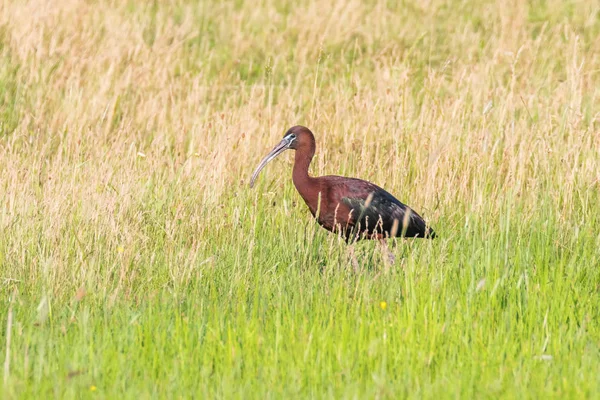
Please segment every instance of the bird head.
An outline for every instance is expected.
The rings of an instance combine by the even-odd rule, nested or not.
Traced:
[[[290,149],[307,151],[310,157],[314,156],[315,143],[314,136],[310,130],[303,126],[294,126],[287,131],[280,143],[279,143],[263,158],[255,170],[251,178],[250,185],[252,188],[260,172],[268,163],[286,150]]]

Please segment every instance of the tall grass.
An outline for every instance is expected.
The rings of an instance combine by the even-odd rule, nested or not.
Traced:
[[[14,1],[0,3],[0,330],[1,394],[3,398],[177,398],[184,397],[283,398],[596,397],[600,389],[600,5],[595,1],[428,1],[424,2],[268,0],[257,1]],[[424,215],[439,235],[435,241],[399,241],[388,249],[372,242],[349,246],[317,226],[291,183],[291,156],[284,156],[267,167],[254,191],[246,184],[254,166],[289,127],[298,123],[312,128],[319,142],[311,173],[357,176],[379,184]]]

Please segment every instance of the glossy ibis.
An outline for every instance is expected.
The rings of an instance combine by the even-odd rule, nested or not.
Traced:
[[[287,149],[296,150],[292,178],[296,188],[321,226],[330,231],[341,234],[347,241],[365,239],[382,239],[390,237],[407,237],[434,238],[435,234],[421,216],[383,189],[369,182],[363,180],[338,176],[310,177],[308,172],[316,147],[314,135],[309,129],[303,126],[294,126],[287,131],[283,138],[260,163],[252,175],[250,186],[251,188],[264,166]]]

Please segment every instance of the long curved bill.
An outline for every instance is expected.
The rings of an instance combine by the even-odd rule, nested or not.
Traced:
[[[289,148],[291,141],[285,138],[277,145],[264,157],[255,170],[251,178],[250,185],[251,189],[253,187],[256,180],[260,172],[269,162],[275,158],[280,154]]]

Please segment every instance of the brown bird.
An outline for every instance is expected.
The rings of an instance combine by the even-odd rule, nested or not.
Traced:
[[[332,232],[341,234],[348,241],[364,239],[382,239],[390,237],[404,237],[435,238],[435,233],[417,213],[383,189],[374,184],[363,180],[338,176],[310,177],[308,172],[316,147],[314,135],[309,129],[303,126],[294,126],[287,131],[282,140],[260,163],[252,175],[250,187],[253,186],[260,172],[265,165],[287,149],[296,150],[292,176],[294,185],[321,226]]]

